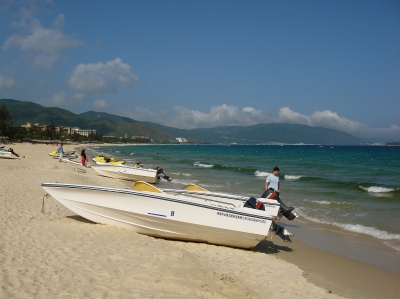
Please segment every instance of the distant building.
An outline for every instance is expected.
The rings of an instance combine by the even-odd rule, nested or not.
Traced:
[[[36,124],[28,123],[28,121],[26,125],[22,125],[20,126],[27,129],[31,129],[36,128],[42,130],[40,131],[45,131],[46,127],[46,125],[40,126],[39,123],[34,123]]]
[[[77,128],[72,132],[79,134],[79,135],[88,137],[91,134],[97,134],[97,130],[82,130],[78,128]]]
[[[90,133],[91,133],[97,134],[97,130],[81,130],[77,127],[57,126],[55,126],[55,131],[64,135],[70,135],[74,133],[75,132],[80,135],[88,137]],[[46,129],[49,125],[44,125],[40,126],[38,122],[32,125],[32,123],[27,123],[26,125],[22,125],[20,126],[29,129],[34,129],[36,128],[42,130],[40,131],[45,131]]]
[[[177,137],[176,140],[177,142],[182,143],[187,143],[188,142],[187,139],[186,139],[182,137]]]

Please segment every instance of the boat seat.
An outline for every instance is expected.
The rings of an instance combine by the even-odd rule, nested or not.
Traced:
[[[192,191],[196,191],[209,192],[209,191],[201,187],[194,184],[190,184],[186,185],[183,189],[182,187],[182,190]]]
[[[142,181],[137,181],[132,187],[131,189],[137,191],[143,191],[159,193],[164,193],[163,191],[154,186]]]

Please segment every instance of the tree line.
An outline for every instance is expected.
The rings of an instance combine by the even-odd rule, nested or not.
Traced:
[[[101,141],[102,137],[101,133],[92,132],[87,136],[83,136],[74,132],[71,134],[64,134],[61,132],[57,132],[56,127],[54,123],[49,124],[45,124],[45,131],[37,127],[26,128],[24,127],[17,127],[13,126],[12,118],[9,112],[5,103],[4,102],[0,109],[0,134],[3,138],[7,137],[11,140],[19,141],[28,139],[43,140],[43,141],[48,140],[50,141],[55,140],[67,141],[82,142],[89,140],[97,141]]]
[[[43,130],[38,127],[24,128],[26,127],[17,127],[13,126],[12,118],[4,102],[0,108],[0,137],[8,137],[10,141],[35,140],[49,141],[50,142],[54,140],[77,142],[81,143],[88,142],[120,143],[151,143],[151,139],[147,138],[137,138],[129,141],[127,138],[123,138],[107,136],[103,136],[102,132],[96,131],[91,131],[87,137],[74,132],[71,134],[63,134],[63,132],[58,132],[54,123],[49,124],[45,123],[45,129]]]

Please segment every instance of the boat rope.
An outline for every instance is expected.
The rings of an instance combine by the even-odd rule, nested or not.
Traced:
[[[42,213],[44,213],[44,202],[45,196],[47,198],[51,196],[47,193],[44,195],[43,194],[42,208]]]

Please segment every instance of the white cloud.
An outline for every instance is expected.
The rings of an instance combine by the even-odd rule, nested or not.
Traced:
[[[93,103],[93,108],[99,110],[103,110],[107,108],[108,108],[109,104],[108,105],[107,101],[103,100],[98,100]]]
[[[59,27],[64,24],[64,15],[60,14],[54,22],[52,28],[47,28],[43,27],[40,21],[36,18],[26,9],[21,9],[21,19],[19,23],[13,23],[15,27],[21,29],[20,34],[15,34],[7,38],[2,47],[5,51],[12,48],[17,48],[29,54],[33,65],[49,70],[51,70],[54,63],[60,59],[62,50],[74,48],[82,44],[82,42],[72,37],[65,36],[61,31]]]
[[[138,80],[138,76],[132,73],[129,65],[122,62],[122,60],[118,58],[117,59],[104,63],[100,62],[96,63],[80,64],[76,66],[69,80],[70,87],[76,91],[87,95],[98,94],[104,94],[113,92],[116,90],[118,83],[125,86],[133,86]]]
[[[246,126],[260,123],[264,123],[268,120],[272,121],[277,121],[273,114],[260,110],[255,109],[250,107],[246,107],[241,110],[234,106],[224,104],[220,106],[215,106],[211,108],[209,113],[206,113],[194,110],[190,110],[181,106],[175,106],[173,115],[163,111],[154,112],[142,107],[137,107],[131,111],[121,111],[122,114],[137,120],[154,122],[173,127],[190,129],[195,128],[207,128],[219,126]]]
[[[44,105],[49,106],[55,107],[67,105],[68,103],[68,102],[66,98],[66,93],[63,91],[53,95],[51,98],[47,99],[43,99],[38,101],[40,103]]]
[[[285,122],[293,124],[302,124],[311,126],[316,127],[322,127],[334,129],[341,131],[347,132],[353,134],[363,134],[363,133],[371,130],[367,125],[341,117],[336,113],[328,110],[322,111],[318,111],[314,112],[311,116],[305,116],[291,110],[287,107],[285,107],[280,109],[279,116],[279,122]]]
[[[305,116],[291,110],[287,107],[283,107],[285,108],[281,108],[279,112],[279,122],[284,122],[301,124],[306,125],[311,125],[309,119]]]
[[[75,93],[72,97],[72,101],[76,103],[78,103],[82,101],[86,98],[88,97],[85,94],[81,93]]]
[[[172,127],[189,129],[196,128],[210,128],[218,126],[248,126],[263,123],[284,123],[297,124],[334,129],[352,134],[359,137],[373,137],[386,136],[394,138],[400,138],[400,127],[396,125],[386,128],[371,128],[364,124],[341,117],[336,113],[328,110],[315,112],[309,116],[303,115],[297,112],[293,111],[288,107],[281,108],[278,114],[262,110],[257,110],[251,107],[246,107],[240,110],[235,106],[225,105],[212,107],[208,113],[189,109],[179,106],[175,106],[173,115],[163,111],[154,112],[145,108],[137,107],[131,111],[120,111],[121,115],[127,116],[140,121],[149,121]]]
[[[0,91],[3,91],[7,89],[11,89],[15,88],[17,84],[13,78],[8,78],[0,75]]]
[[[396,138],[396,141],[400,140],[400,126],[394,125],[392,125],[388,128],[377,128],[371,129],[373,138],[374,137],[379,136],[392,136],[392,138]]]

